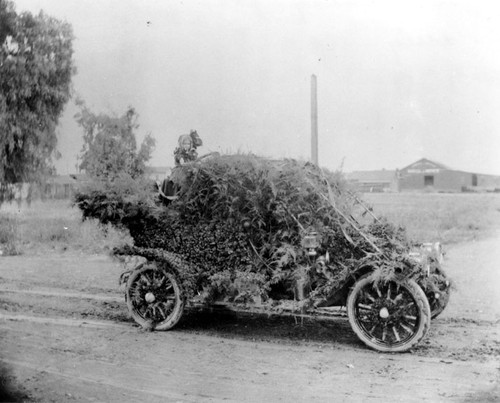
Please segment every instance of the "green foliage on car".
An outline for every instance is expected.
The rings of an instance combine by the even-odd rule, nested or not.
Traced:
[[[342,175],[324,170],[310,163],[293,160],[272,160],[251,155],[238,154],[218,156],[187,164],[175,169],[171,178],[178,188],[178,198],[166,207],[160,203],[154,186],[143,180],[122,177],[114,181],[94,182],[77,194],[75,200],[85,216],[98,218],[103,222],[110,222],[127,227],[134,240],[134,247],[120,253],[141,255],[153,260],[162,260],[174,254],[187,263],[178,275],[186,293],[191,296],[203,289],[208,299],[223,294],[235,300],[254,298],[265,301],[276,298],[280,292],[293,297],[293,285],[300,279],[305,280],[311,301],[327,300],[364,267],[380,261],[381,273],[389,277],[388,268],[407,270],[406,265],[414,265],[401,257],[411,247],[403,230],[380,220],[372,224],[354,223],[354,204]],[[318,255],[329,255],[330,259],[320,270],[311,260],[302,244],[304,236],[312,231],[316,232],[319,242]]]

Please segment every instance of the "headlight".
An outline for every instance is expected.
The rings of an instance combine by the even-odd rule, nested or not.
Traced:
[[[307,250],[307,252],[310,256],[314,256],[317,254],[316,249],[320,246],[319,239],[317,232],[310,232],[304,236],[301,243],[302,247]]]
[[[413,251],[408,254],[408,256],[409,258],[414,261],[418,263],[423,263],[426,258],[423,254],[417,251]]]

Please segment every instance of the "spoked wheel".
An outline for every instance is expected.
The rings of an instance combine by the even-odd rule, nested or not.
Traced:
[[[126,291],[126,297],[127,305],[132,317],[138,324],[147,329],[166,330],[170,329],[177,324],[183,313],[185,301],[182,295],[181,289],[174,275],[159,269],[154,263],[149,263],[132,273],[128,281]]]
[[[430,306],[431,312],[431,319],[434,319],[443,312],[447,305],[450,297],[451,285],[449,280],[445,273],[440,270],[432,274],[431,273],[430,284],[425,290],[425,292]]]
[[[425,294],[415,281],[409,279],[401,283],[391,282],[380,282],[376,285],[368,275],[362,278],[356,282],[348,297],[347,304],[347,309],[349,321],[353,330],[366,345],[381,352],[402,352],[410,349],[418,344],[426,334],[430,326],[430,308]]]

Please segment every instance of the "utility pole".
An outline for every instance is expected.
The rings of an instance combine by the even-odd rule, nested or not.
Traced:
[[[316,165],[318,165],[318,125],[317,102],[317,80],[316,75],[313,74],[311,77],[311,161]]]

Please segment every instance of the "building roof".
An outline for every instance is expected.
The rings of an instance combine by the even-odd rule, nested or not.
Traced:
[[[438,162],[432,161],[428,159],[424,158],[419,159],[421,160],[416,161],[409,165],[401,169],[401,171],[405,171],[411,169],[441,169],[445,170],[450,169],[450,168]]]

